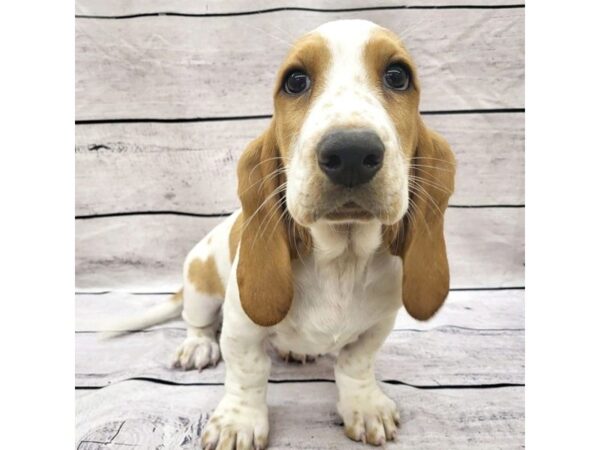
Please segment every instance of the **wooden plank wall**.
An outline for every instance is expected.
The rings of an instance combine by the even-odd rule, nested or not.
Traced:
[[[286,2],[260,1],[255,10],[276,11],[238,15],[247,10],[238,2],[102,2],[87,0],[79,3],[76,27],[76,144],[77,284],[80,289],[142,289],[147,281],[170,290],[176,288],[180,264],[188,249],[216,222],[214,216],[226,214],[237,208],[235,162],[248,141],[259,134],[269,120],[273,77],[292,39],[326,21],[341,18],[368,18],[402,34],[419,65],[423,88],[422,109],[428,123],[447,137],[457,154],[459,167],[448,227],[459,231],[466,225],[479,231],[460,234],[449,232],[454,287],[522,285],[524,180],[523,175],[523,8],[501,2],[474,7],[390,9],[377,2],[366,6],[360,1],[335,2],[337,10],[325,12],[332,2],[301,2],[290,5],[299,8],[321,8],[317,11],[297,9],[281,10]],[[489,255],[495,255],[494,268],[504,267],[502,277],[491,268]],[[243,85],[232,61],[244,66]]]
[[[96,449],[135,444],[140,448],[194,448],[195,439],[220,393],[224,366],[200,374],[170,371],[167,358],[185,333],[180,320],[114,341],[98,341],[98,317],[134,313],[161,300],[180,285],[181,265],[187,251],[225,215],[237,208],[235,163],[247,143],[264,129],[272,113],[271,92],[276,70],[293,39],[324,22],[342,18],[367,18],[399,33],[417,61],[423,88],[421,111],[427,123],[448,138],[459,160],[455,195],[451,199],[446,228],[452,276],[452,292],[442,313],[424,325],[402,313],[378,360],[378,375],[389,394],[400,402],[403,417],[402,448],[520,448],[523,443],[524,143],[524,5],[508,0],[405,0],[399,3],[383,0],[201,0],[76,0],[76,284],[77,294],[76,368],[78,449]],[[354,448],[336,426],[330,359],[326,358],[302,369],[274,362],[271,391],[275,422],[272,429],[272,448]],[[300,409],[289,401],[300,392]],[[302,430],[314,430],[307,438]]]

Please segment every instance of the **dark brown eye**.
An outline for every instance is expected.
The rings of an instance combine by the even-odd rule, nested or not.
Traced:
[[[294,71],[289,74],[286,79],[284,85],[284,91],[289,94],[295,95],[300,94],[308,90],[310,86],[310,79],[306,73],[299,71]]]
[[[403,64],[395,63],[388,66],[384,75],[384,82],[385,86],[389,88],[394,90],[403,91],[407,89],[410,85],[410,76],[409,71]]]

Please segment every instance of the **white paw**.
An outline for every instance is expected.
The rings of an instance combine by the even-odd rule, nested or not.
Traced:
[[[172,362],[172,367],[187,370],[195,368],[201,370],[209,365],[215,366],[220,361],[220,353],[219,346],[215,339],[207,336],[200,336],[198,337],[187,337],[179,347]]]
[[[345,434],[351,439],[377,446],[383,446],[387,440],[394,440],[400,423],[400,417],[398,409],[395,403],[376,387],[370,391],[348,396],[338,402],[338,411],[344,422]]]
[[[267,447],[269,429],[267,408],[266,404],[250,406],[243,401],[235,397],[226,395],[217,407],[202,432],[201,439],[201,449],[206,450],[263,450]]]

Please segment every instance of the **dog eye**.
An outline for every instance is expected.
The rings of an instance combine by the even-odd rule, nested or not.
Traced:
[[[396,90],[403,91],[409,88],[410,83],[410,79],[409,70],[402,64],[395,63],[388,66],[384,75],[384,82],[385,86],[391,89]]]
[[[286,79],[284,85],[284,91],[289,94],[296,95],[305,92],[310,86],[310,79],[307,74],[300,71],[294,71],[289,74]]]

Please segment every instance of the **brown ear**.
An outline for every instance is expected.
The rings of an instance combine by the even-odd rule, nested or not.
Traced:
[[[288,223],[285,213],[283,162],[276,143],[273,129],[271,125],[264,134],[250,143],[242,155],[238,165],[238,195],[241,201],[243,222],[239,248],[239,257],[237,269],[237,280],[242,308],[252,321],[261,326],[272,326],[281,321],[286,315],[291,305],[293,294],[293,287],[290,250],[287,231]]]
[[[391,252],[401,257],[403,261],[403,304],[410,315],[417,320],[428,320],[441,306],[449,293],[449,270],[444,235],[444,213],[447,207],[449,198],[454,189],[455,157],[448,144],[439,134],[427,129],[420,120],[420,129],[416,152],[411,161],[410,176],[410,204],[408,212],[402,222],[385,230],[390,246]]]

